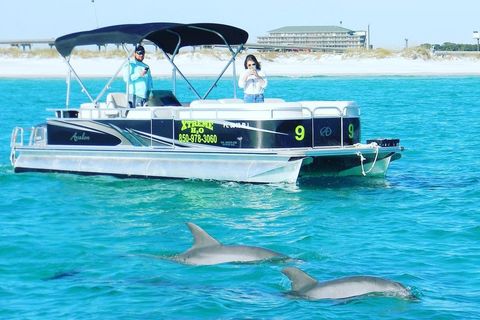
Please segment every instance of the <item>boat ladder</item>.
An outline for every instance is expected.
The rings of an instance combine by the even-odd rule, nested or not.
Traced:
[[[22,127],[15,127],[12,132],[11,137],[10,145],[11,149],[10,155],[10,159],[12,166],[15,166],[16,158],[16,148],[19,146],[23,146],[24,136],[24,128]]]
[[[10,144],[11,149],[10,158],[11,163],[14,167],[17,157],[17,148],[25,145],[25,132],[26,130],[30,131],[29,139],[28,142],[28,146],[40,145],[44,146],[46,143],[46,128],[43,126],[38,126],[25,129],[22,127],[15,127],[12,132]]]

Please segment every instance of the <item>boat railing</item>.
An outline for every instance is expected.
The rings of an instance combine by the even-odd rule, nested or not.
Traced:
[[[343,110],[337,107],[332,107],[334,106],[330,107],[316,107],[312,109],[308,109],[311,111],[312,117],[312,118],[317,117],[317,118],[330,117],[336,113],[337,113],[337,116],[342,117],[346,113],[345,110]],[[323,111],[327,110],[331,110],[334,112],[330,113],[323,112],[323,114],[317,114],[318,109]],[[345,109],[348,108],[350,107],[345,107]]]
[[[16,148],[19,146],[23,146],[24,142],[24,128],[22,127],[15,127],[12,131],[10,145],[11,149],[10,158],[11,163],[14,167],[16,160]]]
[[[12,131],[10,146],[13,148],[15,147],[27,145],[29,146],[38,145],[42,145],[42,146],[46,145],[46,126],[37,126],[35,127],[30,127],[26,128],[20,127],[15,127]],[[28,135],[28,144],[26,139],[27,139],[25,131],[31,132]]]
[[[14,165],[16,160],[16,156],[17,148],[20,147],[25,146],[27,141],[26,140],[27,138],[24,131],[29,131],[30,133],[28,136],[28,146],[46,146],[46,127],[42,126],[31,127],[25,128],[16,126],[12,131],[10,145],[11,149],[10,158],[12,165]]]
[[[47,130],[45,126],[37,126],[32,129],[29,140],[29,144],[30,146],[35,145],[39,145],[43,146],[46,145],[47,141]]]
[[[254,120],[258,118],[261,120],[295,117],[301,116],[302,118],[315,117],[315,118],[336,116],[337,117],[351,115],[355,116],[359,115],[359,108],[355,105],[346,105],[341,102],[332,102],[341,106],[327,105],[328,101],[323,101],[279,102],[267,102],[253,106],[237,102],[238,99],[231,99],[235,101],[223,102],[220,100],[195,100],[195,106],[191,105],[187,107],[175,106],[170,107],[166,106],[160,106],[138,107],[134,109],[126,108],[116,108],[104,103],[95,104],[91,103],[82,104],[79,109],[62,110],[58,109],[54,110],[57,118],[66,118],[99,119],[108,118],[113,119],[118,118],[137,119],[174,118],[178,120],[185,118],[193,118],[219,120],[228,118],[233,116]],[[225,105],[226,102],[231,105]]]
[[[264,107],[251,108],[247,109],[244,107],[221,107],[223,108],[213,107],[191,108],[192,107],[180,108],[172,108],[172,115],[174,120],[191,119],[227,120],[231,119],[246,120],[263,120],[286,119],[295,117],[310,118],[314,115],[309,108],[298,106],[293,106],[291,107],[274,108]],[[158,118],[164,108],[160,108],[160,112],[153,112],[152,117]]]
[[[355,105],[322,105],[318,106],[312,101],[305,105],[298,103],[286,103],[282,105],[271,103],[263,105],[247,106],[204,105],[192,107],[162,107],[158,106],[138,107],[134,109],[126,108],[104,108],[91,106],[79,108],[78,113],[79,119],[96,119],[143,120],[147,120],[162,119],[174,122],[181,120],[215,120],[219,121],[240,120],[253,121],[257,120],[300,119],[306,120],[311,119],[311,125],[312,139],[311,148],[321,148],[321,146],[315,147],[314,139],[317,135],[315,131],[314,119],[321,118],[330,118],[334,117],[340,119],[340,147],[344,147],[344,117],[359,117],[359,108]],[[41,132],[34,132],[31,136],[30,144],[37,144],[37,141],[46,141],[45,137],[42,138]],[[174,124],[171,128],[175,128]]]
[[[58,118],[76,118],[78,112],[78,118],[85,119],[113,119],[117,118],[136,119],[158,119],[173,118],[174,120],[191,119],[195,118],[200,119],[220,120],[230,118],[233,116],[238,118],[256,120],[254,119],[264,120],[285,119],[295,117],[308,118],[341,117],[348,114],[347,110],[355,110],[357,107],[344,107],[343,109],[336,107],[321,107],[313,108],[298,106],[276,108],[264,107],[247,109],[244,107],[226,107],[222,106],[222,108],[214,107],[190,108],[192,107],[138,107],[134,109],[124,108],[120,109],[104,108],[82,108],[78,110],[70,109],[69,112],[74,115],[65,117],[64,112],[54,109]]]
[[[24,128],[22,127],[18,127],[17,125],[12,131],[11,138],[10,147],[21,146],[23,145],[24,139]]]

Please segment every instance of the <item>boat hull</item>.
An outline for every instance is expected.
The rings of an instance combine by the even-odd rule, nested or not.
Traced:
[[[204,179],[258,183],[293,183],[297,180],[303,159],[293,159],[287,155],[280,155],[265,153],[251,153],[247,154],[233,153],[199,152],[181,152],[161,150],[131,150],[127,149],[115,150],[92,148],[74,149],[42,148],[27,148],[17,150],[18,154],[14,166],[16,172],[33,171],[41,171],[64,172],[84,174],[105,174],[119,176],[150,178],[173,178]]]
[[[284,150],[276,152],[268,151],[263,152],[250,150],[232,151],[179,149],[166,149],[135,147],[123,148],[107,147],[109,148],[89,147],[76,148],[68,147],[16,147],[13,165],[15,172],[36,171],[65,172],[83,174],[100,174],[130,177],[200,179],[257,183],[295,183],[300,175],[305,176],[352,176],[367,175],[384,176],[387,170],[395,148],[373,148],[367,144],[359,147],[293,150]],[[362,164],[362,155],[365,159]]]

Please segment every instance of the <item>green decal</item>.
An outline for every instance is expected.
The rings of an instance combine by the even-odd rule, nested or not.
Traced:
[[[351,140],[352,139],[354,138],[354,126],[351,122],[348,126],[348,136]]]
[[[300,125],[298,125],[295,129],[295,135],[296,133],[295,139],[298,141],[302,141],[304,139],[305,135],[305,130],[304,126]]]

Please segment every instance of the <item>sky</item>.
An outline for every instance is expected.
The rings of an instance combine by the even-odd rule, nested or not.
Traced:
[[[210,0],[78,0],[3,0],[2,5],[2,17],[0,21],[0,40],[35,39],[55,38],[65,34],[116,24],[154,22],[178,22],[183,23],[208,22],[229,24],[245,29],[249,34],[249,43],[256,42],[258,36],[267,35],[268,31],[285,26],[325,26],[329,25],[340,26],[353,30],[366,30],[370,26],[371,44],[376,48],[398,49],[404,47],[408,38],[408,46],[416,46],[424,43],[439,44],[446,42],[477,44],[472,32],[480,29],[480,0],[296,0],[268,0],[246,1]]]

